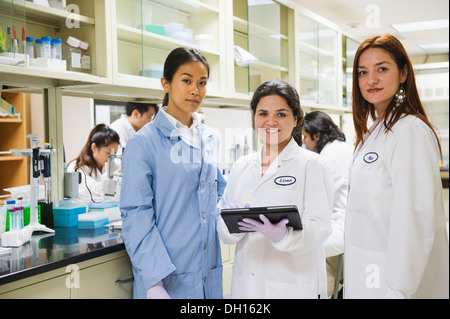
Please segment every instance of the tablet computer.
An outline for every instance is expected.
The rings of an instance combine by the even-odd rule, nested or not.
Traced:
[[[258,207],[245,208],[225,209],[221,209],[221,215],[230,233],[243,233],[248,231],[239,230],[238,222],[245,218],[251,218],[262,222],[259,217],[260,214],[265,215],[274,225],[283,219],[287,218],[290,222],[286,226],[291,226],[295,230],[299,230],[303,229],[301,219],[296,205],[289,205],[287,206],[280,206]]]

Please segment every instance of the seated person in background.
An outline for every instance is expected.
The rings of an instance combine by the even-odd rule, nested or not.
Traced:
[[[103,183],[108,179],[105,168],[105,167],[112,149],[117,150],[120,143],[119,135],[112,129],[104,124],[97,124],[91,131],[87,141],[77,158],[68,163],[67,172],[79,171],[81,172],[82,180],[79,186],[79,198],[88,198],[96,201],[104,199],[105,195]]]

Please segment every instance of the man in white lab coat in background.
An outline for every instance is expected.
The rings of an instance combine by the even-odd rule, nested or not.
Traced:
[[[158,112],[159,108],[156,104],[135,102],[127,102],[126,107],[126,114],[122,114],[120,118],[113,122],[110,126],[113,129],[119,134],[120,138],[120,148],[117,152],[117,154],[121,155],[125,147],[129,138],[146,124],[150,122],[155,116]]]

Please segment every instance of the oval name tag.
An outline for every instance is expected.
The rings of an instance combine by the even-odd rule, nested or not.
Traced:
[[[363,158],[363,159],[366,163],[370,164],[374,162],[378,159],[378,154],[374,152],[370,152],[366,154],[365,154]]]
[[[285,186],[291,185],[295,183],[296,182],[296,178],[292,176],[282,176],[275,178],[274,182],[278,185]]]

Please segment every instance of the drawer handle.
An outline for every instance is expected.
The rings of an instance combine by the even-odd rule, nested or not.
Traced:
[[[130,278],[123,280],[117,280],[115,283],[116,285],[129,283],[134,281],[134,277],[130,277]]]

